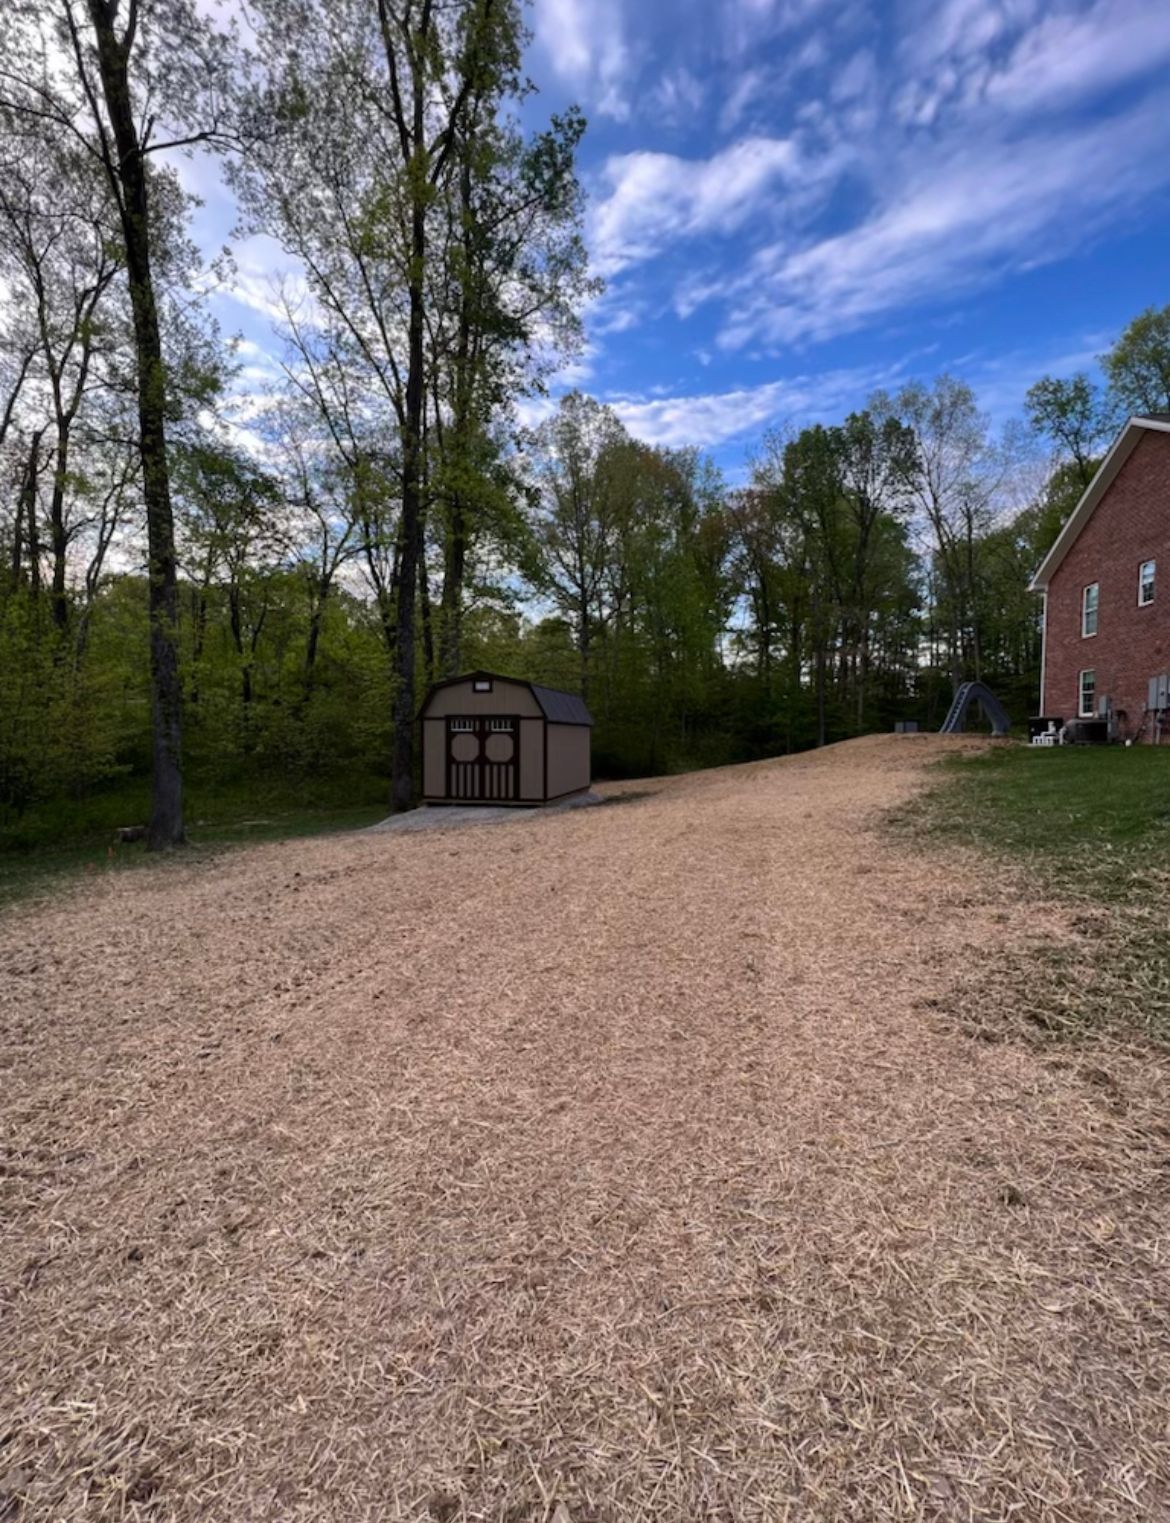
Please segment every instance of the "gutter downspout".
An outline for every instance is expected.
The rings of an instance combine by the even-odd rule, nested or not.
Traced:
[[[1040,703],[1038,711],[1040,715],[1046,714],[1046,658],[1047,636],[1048,606],[1048,589],[1046,586],[1042,591],[1043,600],[1042,611],[1040,691]]]

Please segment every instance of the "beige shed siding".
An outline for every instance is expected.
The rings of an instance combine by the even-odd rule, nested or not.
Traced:
[[[513,682],[494,680],[492,692],[480,693],[473,692],[471,680],[438,689],[427,708],[427,719],[455,715],[476,716],[480,715],[541,717],[541,710],[530,690]]]
[[[549,724],[547,731],[547,760],[548,768],[547,797],[551,799],[575,791],[587,788],[590,783],[590,730],[587,726]]]
[[[525,718],[520,720],[519,755],[519,791],[521,799],[539,800],[543,799],[543,720]]]
[[[423,792],[425,797],[443,797],[446,785],[444,746],[445,740],[445,720],[427,719],[423,720]]]

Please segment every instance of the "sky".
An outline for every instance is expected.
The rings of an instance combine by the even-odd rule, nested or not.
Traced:
[[[534,0],[527,70],[540,91],[524,108],[532,126],[575,101],[590,121],[580,158],[591,265],[607,287],[586,314],[587,344],[554,389],[576,385],[612,404],[632,432],[655,444],[701,446],[735,477],[767,429],[835,419],[862,405],[872,389],[948,371],[967,380],[999,423],[1021,413],[1024,391],[1038,376],[1086,369],[1140,309],[1170,302],[1170,0]],[[244,338],[245,385],[269,372],[279,346],[270,329],[270,282],[283,265],[279,249],[262,239],[238,246],[235,284],[215,297],[220,322]],[[225,191],[204,181],[196,234],[208,249],[227,239],[233,215]]]

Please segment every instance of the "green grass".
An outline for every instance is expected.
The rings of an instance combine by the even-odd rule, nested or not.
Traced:
[[[1007,1023],[1032,1035],[1082,1036],[1107,1030],[1170,1040],[1170,781],[1170,747],[1044,748],[1007,746],[942,764],[942,783],[896,814],[895,823],[928,849],[944,850],[951,843],[980,850],[1010,870],[1022,894],[1078,907],[1073,927],[1082,933],[1080,944],[1055,946],[1041,956],[1043,967],[1009,954],[995,976],[966,984],[957,1002],[983,1036]]]
[[[112,789],[80,802],[53,801],[0,828],[0,909],[19,900],[44,896],[72,879],[159,866],[170,859],[147,852],[141,843],[123,844],[116,842],[117,827],[145,822],[149,799],[139,783],[129,788]],[[358,778],[295,788],[245,786],[188,788],[186,804],[189,846],[179,857],[196,858],[239,845],[364,828],[386,817],[388,785],[380,778]]]
[[[983,848],[1026,865],[1052,887],[1068,893],[1112,897],[1141,886],[1151,867],[1159,870],[1170,846],[1170,747],[1060,747],[1001,746],[990,752],[948,760],[940,770],[954,781],[921,798],[904,813],[907,819],[929,835]]]

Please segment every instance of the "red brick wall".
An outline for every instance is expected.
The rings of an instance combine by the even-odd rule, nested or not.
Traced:
[[[1047,602],[1044,713],[1069,719],[1078,716],[1080,670],[1095,669],[1097,699],[1108,695],[1115,711],[1127,712],[1120,728],[1124,736],[1135,734],[1142,722],[1150,677],[1170,670],[1170,432],[1145,432],[1050,581]],[[1087,638],[1080,636],[1083,587],[1093,582],[1099,583],[1098,634]],[[1138,565],[1149,558],[1158,562],[1154,603],[1138,607]]]

